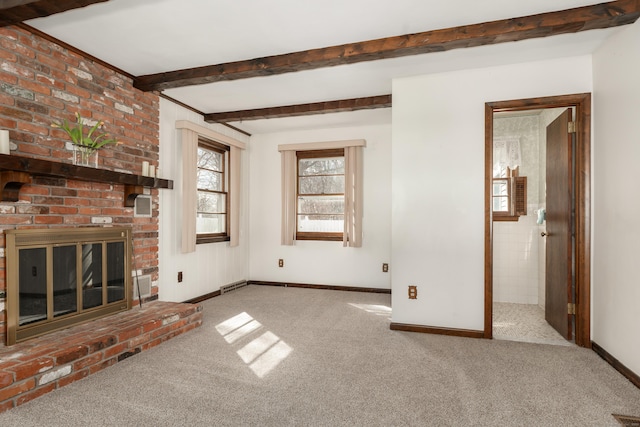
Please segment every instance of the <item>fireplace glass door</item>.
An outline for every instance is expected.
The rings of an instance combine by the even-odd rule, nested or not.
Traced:
[[[102,244],[91,243],[93,244],[82,244],[82,293],[83,309],[87,309],[101,305],[103,302],[102,293],[103,289],[102,274]]]
[[[77,300],[77,280],[76,263],[77,245],[61,246],[53,247],[53,316],[57,317],[76,312],[78,307]]]
[[[20,312],[19,323],[21,326],[47,319],[47,290],[46,267],[46,248],[30,248],[21,250],[20,249],[19,260],[20,271],[19,276],[21,278],[19,287],[20,291],[19,300],[19,308]]]
[[[8,285],[7,300],[8,328],[7,343],[10,344],[57,329],[130,308],[131,302],[130,233],[130,229],[108,228],[91,228],[59,231],[53,230],[7,230],[7,271]]]

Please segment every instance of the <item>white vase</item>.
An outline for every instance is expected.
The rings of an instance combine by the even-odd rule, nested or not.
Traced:
[[[73,160],[75,165],[97,168],[98,166],[98,150],[87,147],[74,145],[74,153]]]

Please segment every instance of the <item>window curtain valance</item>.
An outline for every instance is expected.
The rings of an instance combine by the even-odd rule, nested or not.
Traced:
[[[294,245],[296,232],[297,162],[296,152],[301,151],[345,148],[345,202],[343,246],[348,247],[362,247],[363,191],[363,149],[366,145],[366,140],[346,140],[309,143],[289,144],[279,145],[277,149],[281,152],[282,178],[282,212],[281,245]]]
[[[229,162],[229,224],[230,244],[231,248],[239,244],[239,229],[241,189],[241,151],[247,147],[244,143],[200,125],[188,121],[183,120],[175,122],[181,136],[182,148],[182,189],[183,193],[181,234],[181,249],[183,253],[195,252],[196,246],[197,187],[197,154],[199,137],[203,137],[230,147]]]
[[[520,141],[518,138],[509,138],[507,139],[494,139],[493,146],[493,165],[494,171],[499,170],[504,167],[508,167],[513,170],[522,164]]]

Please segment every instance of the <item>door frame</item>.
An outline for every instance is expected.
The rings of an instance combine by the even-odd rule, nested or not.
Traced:
[[[485,103],[485,237],[484,248],[485,256],[484,279],[485,286],[484,299],[484,338],[492,339],[493,313],[493,222],[491,185],[493,176],[493,116],[495,112],[506,111],[519,111],[546,108],[575,107],[576,122],[575,181],[575,240],[576,244],[575,257],[575,343],[582,347],[591,348],[590,329],[590,293],[591,210],[591,93],[578,94],[502,101]]]

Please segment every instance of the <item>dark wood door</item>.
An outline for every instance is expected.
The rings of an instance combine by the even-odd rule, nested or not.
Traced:
[[[568,340],[572,340],[572,317],[568,310],[568,303],[573,302],[572,293],[572,206],[573,192],[572,159],[573,155],[572,144],[573,135],[568,131],[568,125],[571,120],[571,110],[569,108],[547,127],[546,160],[546,238],[546,273],[545,318],[549,324]]]

